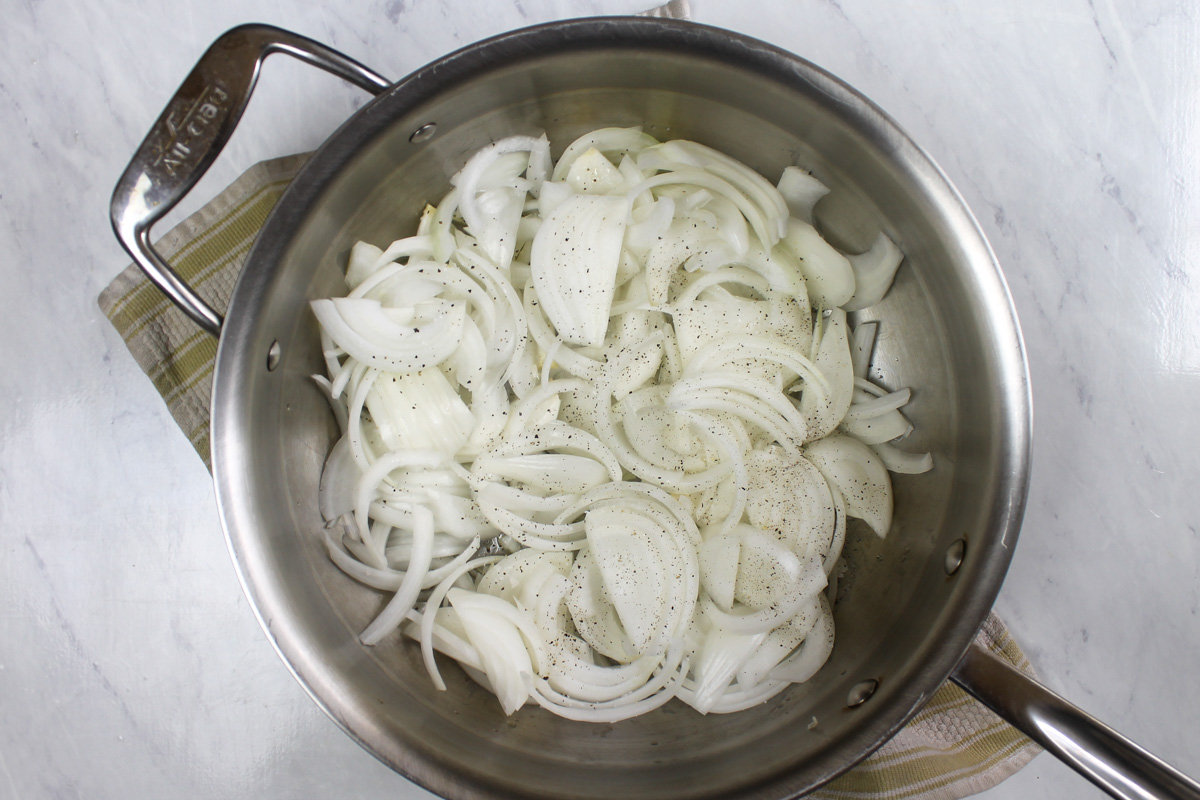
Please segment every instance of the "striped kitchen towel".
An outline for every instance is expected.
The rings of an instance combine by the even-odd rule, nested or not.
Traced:
[[[954,800],[988,789],[1016,772],[1041,749],[949,682],[937,691],[930,702],[897,736],[853,770],[812,795],[823,800],[858,800],[862,798],[919,798],[923,800]],[[134,265],[129,266],[100,294],[99,305],[166,402],[168,408],[205,463],[209,464],[209,407],[216,342],[173,306]],[[155,246],[181,276],[218,310],[225,310],[237,275],[261,225],[307,156],[298,155],[260,163],[249,170],[210,203],[166,234]],[[980,641],[1001,657],[1032,675],[1031,666],[998,617],[990,616],[979,635]]]
[[[209,440],[209,409],[216,342],[170,302],[135,265],[130,265],[101,293],[98,304],[126,342],[132,355],[163,397],[177,423],[210,469]],[[167,233],[154,247],[188,285],[222,313],[226,309],[236,279],[258,232],[280,195],[306,160],[307,153],[263,162],[251,168],[208,204]]]

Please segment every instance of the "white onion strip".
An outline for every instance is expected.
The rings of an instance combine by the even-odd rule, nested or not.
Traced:
[[[431,553],[434,531],[432,512],[418,505],[414,510],[413,553],[409,568],[395,594],[382,611],[359,637],[365,645],[374,645],[400,625],[408,611],[412,609],[417,599],[430,564]]]
[[[421,616],[419,636],[424,664],[436,688],[440,691],[446,691],[446,686],[433,656],[433,629],[437,614],[448,592],[462,576],[474,570],[489,566],[501,560],[500,556],[488,556],[475,559],[462,564],[446,575],[434,589],[427,601]]]

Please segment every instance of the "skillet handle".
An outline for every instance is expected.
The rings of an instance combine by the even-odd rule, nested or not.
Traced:
[[[180,201],[212,164],[232,134],[251,95],[263,61],[271,53],[285,53],[338,76],[375,95],[388,88],[391,82],[359,63],[311,39],[271,26],[251,23],[231,29],[218,38],[201,57],[151,129],[116,186],[111,203],[112,225],[119,241],[142,270],[168,297],[206,332],[219,337],[223,317],[186,284],[150,244],[149,228]]]
[[[1112,796],[1124,800],[1200,800],[1200,785],[1196,782],[998,658],[978,644],[973,643],[950,677],[957,684],[1015,727]]]

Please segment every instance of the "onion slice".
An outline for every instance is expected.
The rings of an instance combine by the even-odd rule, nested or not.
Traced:
[[[557,207],[542,224],[533,242],[530,262],[534,283],[544,311],[562,339],[568,343],[593,346],[601,344],[606,330],[629,206],[628,201],[620,197],[578,195],[570,198]]]
[[[904,257],[901,251],[890,238],[880,232],[869,250],[859,255],[854,255],[847,257],[855,274],[855,294],[843,306],[846,311],[856,311],[877,304],[887,292]]]

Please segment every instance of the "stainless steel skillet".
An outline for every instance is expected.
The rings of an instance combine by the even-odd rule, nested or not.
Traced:
[[[111,212],[118,237],[146,272],[207,331],[220,337],[213,392],[212,459],[221,514],[236,567],[262,626],[291,670],[326,712],[375,756],[415,781],[449,797],[792,797],[828,782],[888,740],[949,676],[1115,796],[1200,798],[1200,787],[970,644],[999,590],[1015,544],[1027,488],[1031,415],[1028,375],[1017,323],[1000,270],[967,208],[936,165],[876,106],[821,69],[759,41],[690,23],[619,18],[556,23],[507,34],[451,54],[394,84],[318,43],[263,25],[233,29],[210,48],[157,123],[117,187]],[[612,726],[566,722],[531,707],[507,719],[464,677],[442,695],[430,690],[416,653],[400,641],[364,649],[355,638],[380,598],[350,583],[324,558],[315,488],[336,427],[308,377],[321,362],[307,300],[338,291],[338,268],[353,241],[394,239],[396,220],[412,219],[427,198],[440,196],[467,153],[503,135],[546,131],[558,142],[600,125],[636,125],[659,135],[696,139],[729,153],[768,175],[800,162],[834,189],[817,214],[831,239],[849,248],[864,247],[881,227],[900,243],[909,258],[889,298],[869,312],[882,323],[876,364],[887,382],[920,388],[911,410],[921,441],[936,457],[932,474],[896,480],[897,515],[889,538],[853,537],[836,613],[838,640],[832,659],[817,678],[758,708],[733,715],[703,717],[678,706]],[[340,75],[378,96],[331,135],[285,193],[260,236],[223,318],[172,274],[150,244],[149,227],[195,184],[235,127],[264,57],[282,51]]]

